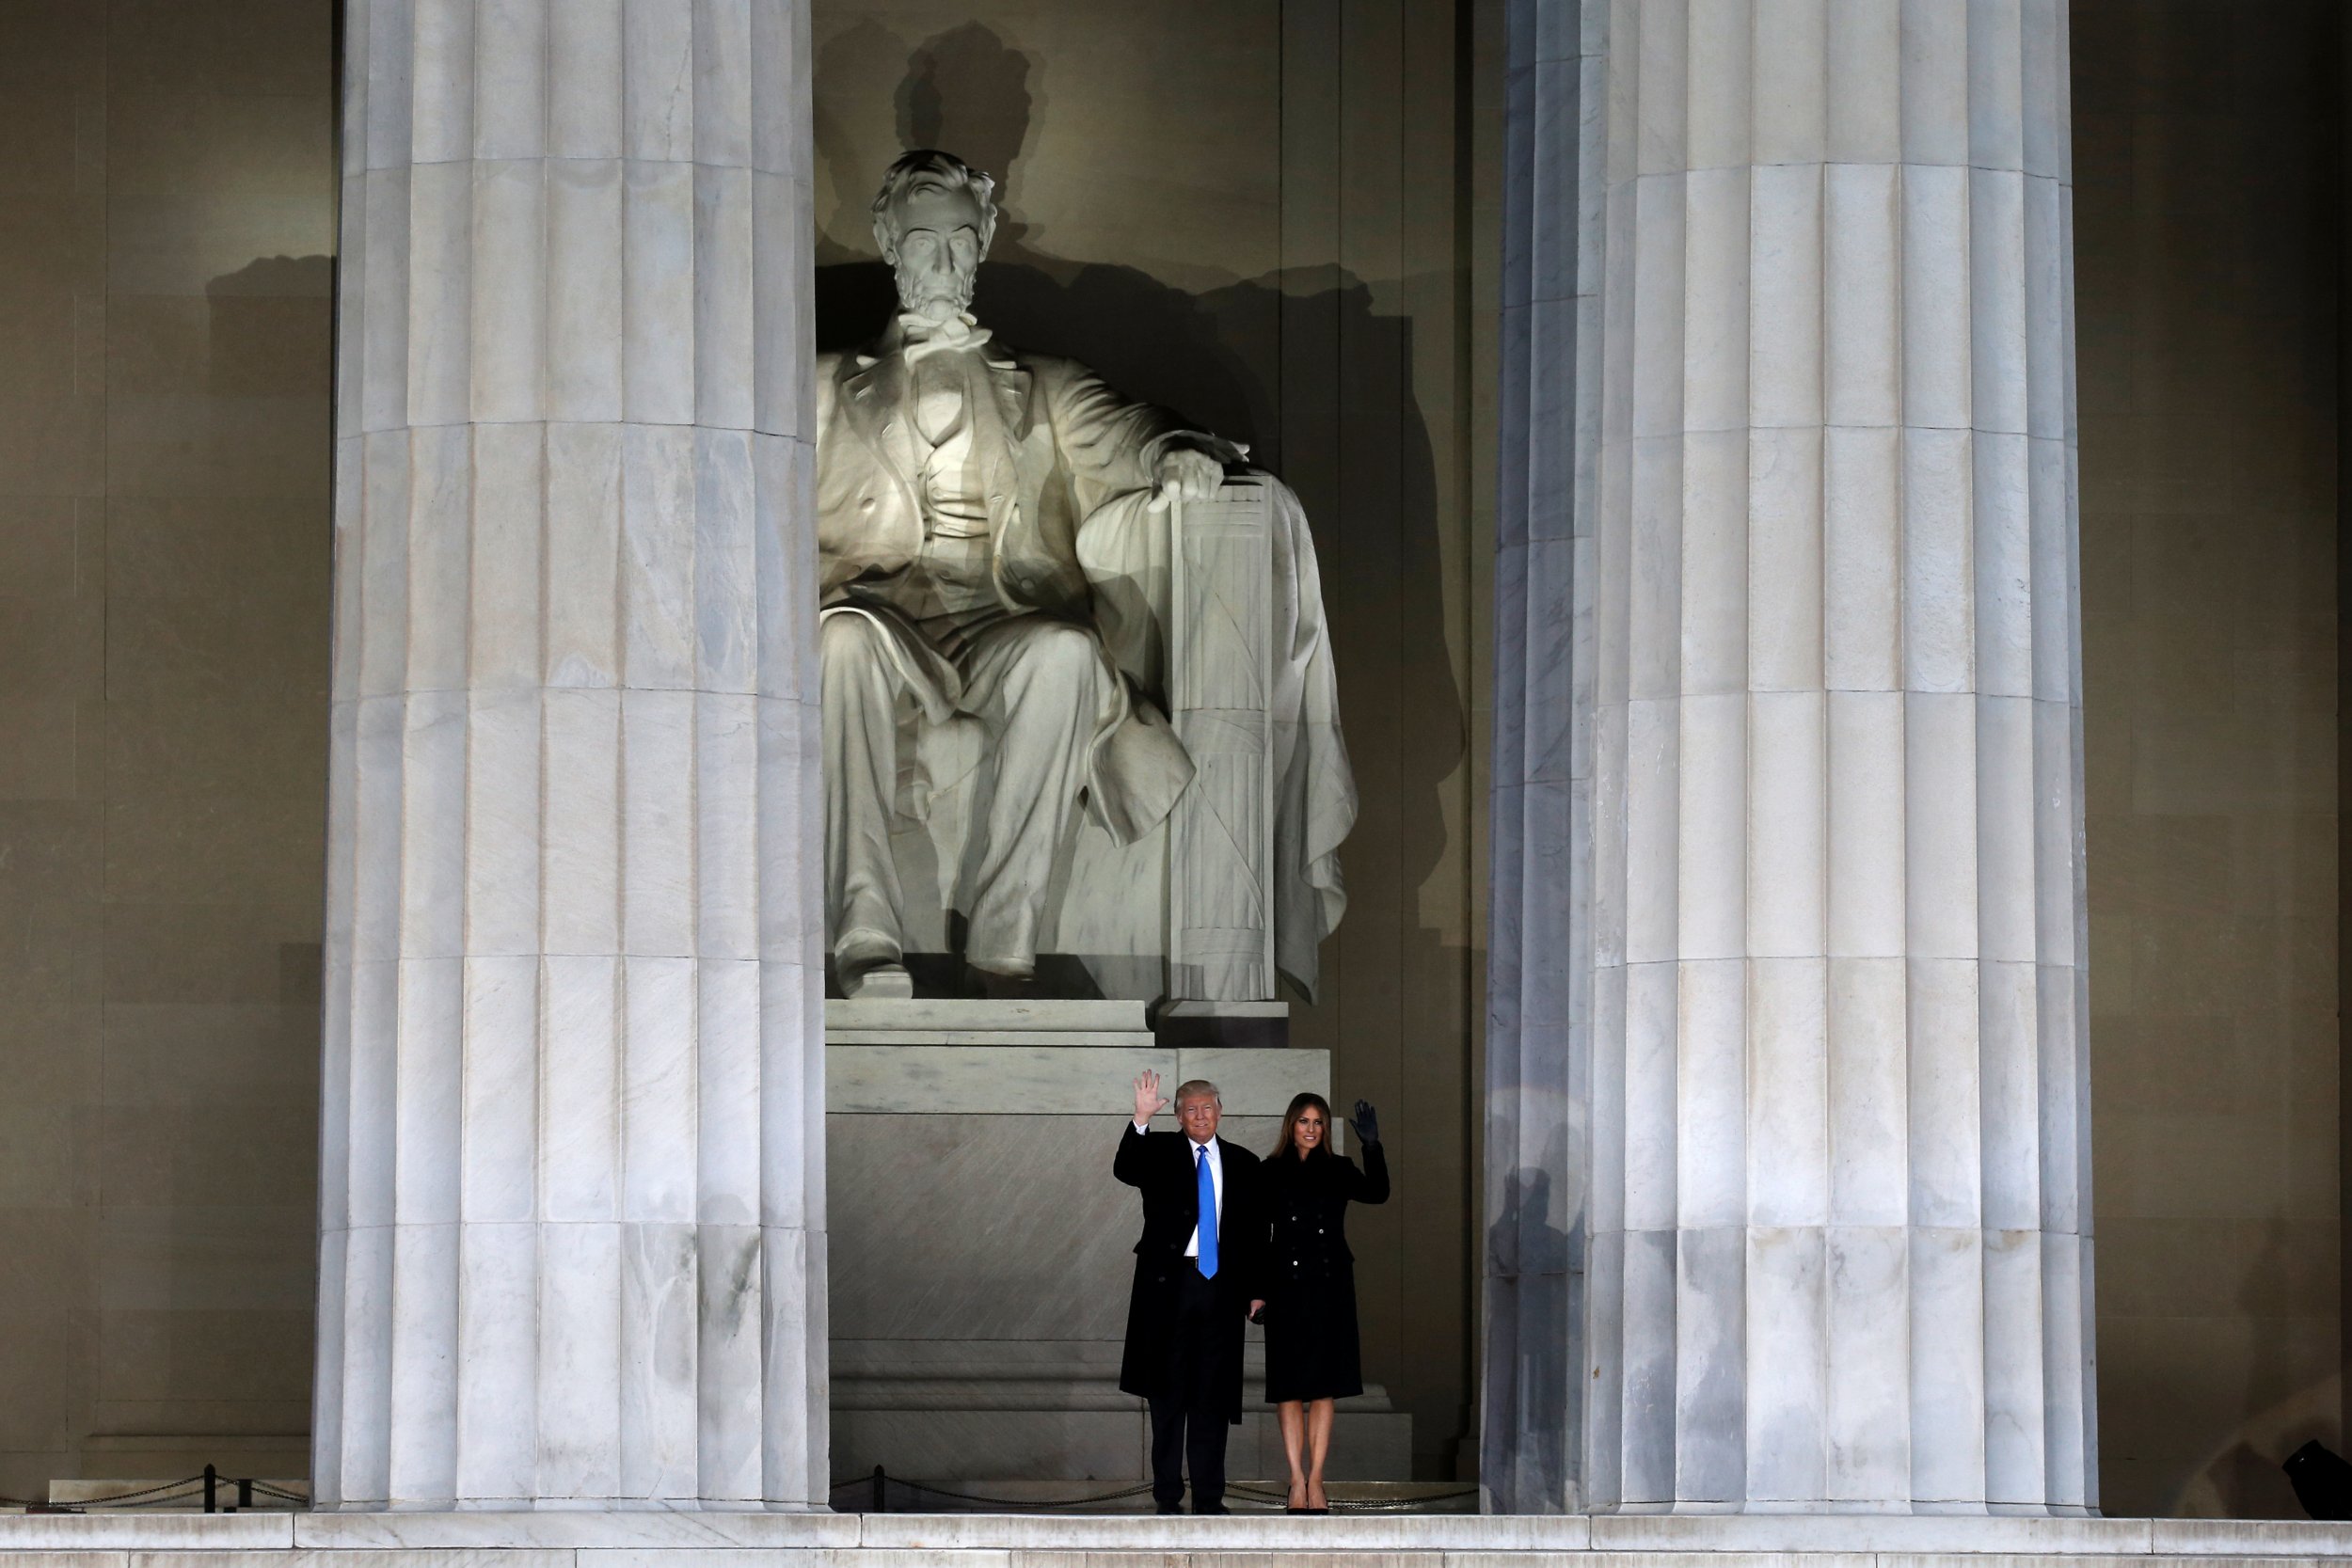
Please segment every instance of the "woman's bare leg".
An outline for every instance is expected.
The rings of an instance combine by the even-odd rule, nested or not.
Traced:
[[[1284,1401],[1278,1403],[1278,1418],[1289,1470],[1289,1491],[1287,1507],[1303,1508],[1306,1504],[1307,1484],[1301,1464],[1306,1423],[1305,1406],[1301,1401]]]
[[[1328,1509],[1324,1483],[1324,1473],[1335,1418],[1335,1400],[1328,1398],[1313,1401],[1306,1412],[1309,1466],[1306,1484],[1308,1508]]]

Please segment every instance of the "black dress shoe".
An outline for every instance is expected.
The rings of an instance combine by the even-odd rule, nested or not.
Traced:
[[[1196,1515],[1224,1515],[1229,1513],[1229,1510],[1220,1502],[1202,1505],[1197,1504],[1193,1511]]]
[[[1155,1504],[1154,1513],[1160,1515],[1179,1515],[1184,1512],[1180,1503],[1160,1502]]]

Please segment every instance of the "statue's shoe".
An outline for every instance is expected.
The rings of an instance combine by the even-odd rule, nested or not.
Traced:
[[[841,983],[845,997],[851,999],[911,999],[913,992],[911,974],[902,963],[883,962],[843,975]]]
[[[1039,994],[1037,983],[1033,974],[1008,974],[967,962],[966,976],[989,1001],[1018,1001],[1033,999]]]
[[[842,934],[836,942],[834,961],[834,972],[845,998],[911,999],[912,978],[904,965],[899,942],[888,934],[863,926]]]

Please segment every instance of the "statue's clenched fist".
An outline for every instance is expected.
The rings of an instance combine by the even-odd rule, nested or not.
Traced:
[[[1135,1082],[1135,1119],[1138,1124],[1147,1121],[1160,1110],[1167,1108],[1170,1101],[1159,1093],[1160,1078],[1154,1070],[1145,1069]]]

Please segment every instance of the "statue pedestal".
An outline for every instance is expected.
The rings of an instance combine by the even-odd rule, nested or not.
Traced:
[[[882,1465],[893,1475],[926,1481],[1136,1481],[1149,1476],[1149,1427],[1142,1402],[1116,1388],[1140,1212],[1135,1193],[1112,1179],[1111,1164],[1137,1074],[1152,1069],[1167,1085],[1207,1077],[1223,1092],[1223,1136],[1259,1151],[1270,1147],[1292,1094],[1329,1091],[1329,1053],[1230,1040],[1280,1040],[1286,1019],[1263,1004],[1239,1016],[1173,1008],[1156,1030],[1142,1002],[913,1000],[826,1003],[834,1477],[840,1481]],[[1391,1411],[1382,1391],[1342,1402],[1332,1478],[1401,1480],[1410,1474],[1409,1418]],[[1262,1352],[1251,1329],[1248,1414],[1231,1447],[1228,1474],[1244,1481],[1284,1474],[1279,1432],[1257,1389]]]

